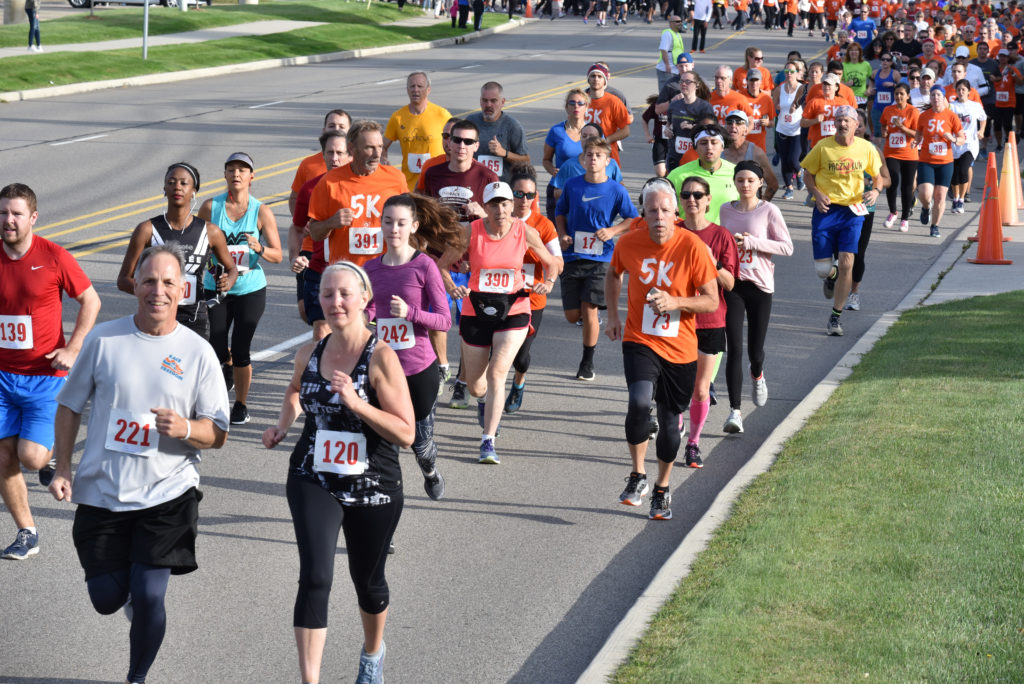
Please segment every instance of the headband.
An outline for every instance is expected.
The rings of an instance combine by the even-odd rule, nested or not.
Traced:
[[[330,265],[344,268],[356,274],[360,281],[364,292],[369,292],[370,288],[365,273],[359,266],[347,261],[339,261]]]
[[[172,164],[168,167],[165,176],[170,174],[170,172],[177,168],[180,168],[186,171],[193,179],[196,190],[200,188],[200,183],[198,173],[194,167],[189,164],[182,162]]]
[[[711,132],[704,130],[698,133],[694,138],[694,144],[696,145],[701,139],[706,138],[716,138],[724,144],[724,139],[722,135],[716,132]]]

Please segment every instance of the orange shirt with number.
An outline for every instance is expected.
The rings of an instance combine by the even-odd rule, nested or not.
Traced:
[[[848,105],[845,101],[838,98],[827,99],[820,97],[808,101],[803,110],[802,119],[814,119],[820,114],[826,115],[824,120],[811,125],[808,129],[808,140],[811,148],[823,138],[834,135],[835,129],[834,111],[837,107]]]
[[[845,0],[825,0],[825,11],[826,19],[830,21],[837,21],[840,13],[845,7]]]
[[[945,86],[945,91],[947,99],[951,101],[957,101],[955,85],[951,85]],[[968,97],[969,100],[982,104],[980,97],[973,88],[969,90]]]
[[[726,95],[722,96],[716,91],[712,91],[709,101],[714,111],[720,125],[724,126],[725,119],[729,112],[735,110],[743,111],[749,117],[753,115],[747,100],[742,94],[735,90],[730,90]]]
[[[746,88],[746,76],[748,72],[748,67],[739,67],[734,71],[732,89],[735,91],[744,91]],[[756,68],[761,72],[762,78],[762,89],[774,82],[771,73],[767,68],[761,66]]]
[[[619,98],[606,92],[601,98],[592,99],[584,117],[585,123],[593,123],[600,126],[606,138],[618,130],[629,126],[629,113],[625,106]],[[611,144],[612,158],[619,162],[619,152],[617,144]]]
[[[883,157],[910,161],[918,159],[918,152],[914,142],[915,136],[907,133],[898,128],[896,124],[900,122],[911,130],[916,130],[919,117],[919,112],[915,106],[908,104],[901,110],[898,105],[889,105],[883,110],[880,121],[885,133],[885,142],[883,152]]]
[[[949,134],[957,134],[963,129],[959,117],[949,109],[938,112],[930,109],[922,113],[918,120],[917,129],[922,136],[919,158],[920,163],[926,163],[939,165],[953,162],[953,144],[945,136]]]
[[[381,165],[371,174],[364,176],[354,174],[351,163],[328,172],[315,187],[311,196],[308,214],[311,219],[324,222],[342,208],[352,209],[354,216],[351,225],[332,230],[327,239],[327,259],[330,264],[344,259],[360,265],[385,252],[381,228],[381,212],[385,201],[394,195],[408,192],[405,174],[398,167]]]
[[[843,100],[847,104],[856,108],[857,106],[856,97],[850,87],[842,83],[838,87],[838,91],[836,94],[836,99]],[[808,102],[815,99],[823,99],[823,90],[820,83],[811,86],[808,90],[805,100]]]
[[[747,139],[758,145],[762,150],[766,151],[766,127],[762,125],[761,119],[766,118],[773,122],[777,115],[771,95],[762,91],[756,98],[752,97],[745,90],[741,93],[747,98],[748,105],[752,112],[748,128]]]
[[[523,271],[526,288],[530,290],[530,310],[537,310],[544,309],[547,301],[547,295],[538,294],[533,291],[533,287],[542,283],[544,279],[543,267],[532,248],[528,247],[523,260]],[[541,242],[547,245],[553,241],[558,241],[557,231],[551,221],[541,214],[538,210],[534,209],[525,221],[527,225],[536,229],[540,236]]]
[[[1014,108],[1016,104],[1015,85],[1015,77],[1020,77],[1021,73],[1016,67],[1008,65],[1000,79],[995,82],[993,86],[995,93],[996,108]]]

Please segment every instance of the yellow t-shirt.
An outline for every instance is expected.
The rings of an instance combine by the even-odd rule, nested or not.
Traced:
[[[819,141],[801,163],[802,167],[814,175],[817,187],[828,196],[832,203],[845,206],[861,202],[864,191],[864,172],[875,178],[879,173],[881,165],[881,157],[873,144],[861,138],[854,138],[849,146],[841,146],[835,140],[833,135]]]
[[[400,144],[402,153],[402,170],[406,177],[407,183],[410,188],[414,187],[424,163],[432,157],[444,154],[441,135],[445,123],[451,118],[451,114],[441,106],[428,102],[427,107],[422,114],[416,115],[410,111],[407,104],[394,112],[389,120],[384,134],[387,138]]]

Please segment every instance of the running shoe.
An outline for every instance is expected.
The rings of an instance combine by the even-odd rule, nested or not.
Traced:
[[[577,380],[586,381],[594,381],[596,377],[591,362],[581,361],[576,377]]]
[[[858,311],[860,310],[860,302],[859,293],[851,292],[847,300],[845,307],[847,310]]]
[[[386,652],[386,646],[382,640],[380,652],[372,657],[363,650],[361,650],[359,662],[359,670],[355,684],[383,684],[383,663]]]
[[[928,225],[930,222],[930,207],[922,207],[920,215],[920,222],[924,225]]]
[[[24,560],[33,555],[39,553],[39,535],[23,528],[18,531],[14,542],[3,551],[2,558],[12,560]]]
[[[834,298],[834,294],[835,286],[838,275],[838,269],[837,262],[833,262],[833,265],[831,274],[823,280],[823,294],[825,299],[830,300]]]
[[[723,427],[723,432],[730,434],[734,434],[743,433],[744,431],[741,413],[739,409],[732,409]]]
[[[797,174],[796,181],[796,187],[797,191],[803,191],[806,187],[803,179],[801,174]]]
[[[671,494],[666,490],[662,490],[656,488],[652,494],[650,506],[649,519],[654,520],[668,520],[672,518],[672,512],[670,508],[671,500]]]
[[[893,228],[898,217],[896,213],[890,213],[884,223],[884,227],[887,229]]]
[[[500,460],[495,449],[493,439],[489,438],[482,440],[479,451],[479,457],[478,462],[482,464],[500,464]]]
[[[41,485],[47,487],[50,485],[55,475],[55,467],[56,463],[55,459],[51,459],[48,464],[38,471],[38,478]]]
[[[844,333],[841,325],[839,316],[832,313],[826,326],[826,331],[829,336],[842,336]]]
[[[246,405],[238,401],[236,401],[233,406],[230,415],[230,423],[234,425],[239,425],[246,424],[250,421],[250,417]]]
[[[901,220],[899,226],[899,230],[904,233],[908,232],[909,228],[909,224],[908,220]]]
[[[233,389],[234,385],[233,374],[233,367],[229,364],[222,364],[222,371],[223,373],[227,391],[229,392]]]
[[[752,400],[755,406],[761,407],[766,404],[768,397],[768,392],[766,382],[762,371],[760,378],[752,378]]]
[[[689,441],[685,448],[685,463],[686,467],[697,469],[703,468],[703,462],[701,456],[701,452],[698,445]]]
[[[645,474],[633,472],[625,479],[626,486],[619,498],[619,502],[624,505],[635,506],[640,506],[642,503],[642,497],[649,492],[649,485]]]
[[[462,381],[456,380],[452,387],[452,397],[449,403],[449,407],[453,409],[463,409],[468,408],[467,391],[466,393],[467,387]]]
[[[438,398],[443,394],[446,385],[451,379],[450,365],[441,365],[439,368],[439,377]]]
[[[435,501],[439,500],[443,497],[445,489],[445,480],[435,466],[433,475],[429,475],[424,474],[424,485],[425,491],[429,498]]]
[[[582,21],[584,24],[588,24],[588,20],[587,17],[583,17]]]
[[[784,193],[782,199],[785,200],[790,200],[794,199],[794,192],[792,188],[787,188]]]
[[[389,555],[392,555],[396,553],[396,548],[393,542],[393,540],[389,540],[388,545],[387,551],[385,552]]]
[[[938,238],[941,237],[940,232],[937,226],[933,225],[930,230],[930,237],[934,238]]]
[[[513,383],[504,406],[504,412],[509,414],[517,412],[521,408],[525,387],[525,382],[523,386],[517,386]]]

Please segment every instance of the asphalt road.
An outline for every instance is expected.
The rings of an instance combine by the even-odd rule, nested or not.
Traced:
[[[405,454],[407,501],[388,569],[393,601],[387,629],[389,682],[572,682],[717,493],[773,428],[878,317],[897,304],[936,258],[944,241],[929,239],[919,224],[906,235],[875,226],[860,313],[844,313],[845,338],[828,338],[823,331],[829,310],[811,266],[808,209],[798,202],[781,202],[796,246],[794,256],[780,259],[765,371],[771,399],[763,409],[744,401],[745,434],[724,437],[725,402],[712,408],[702,442],[707,467],[700,471],[677,469],[673,477],[673,521],[648,523],[646,511],[616,504],[630,466],[623,434],[625,399],[619,347],[603,338],[596,355],[596,383],[572,380],[579,358],[580,330],[562,320],[559,296],[552,297],[534,353],[523,410],[504,422],[498,445],[503,465],[488,468],[475,463],[479,433],[474,412],[439,408],[437,430],[448,494],[440,503],[426,499],[410,452]],[[597,58],[612,64],[613,82],[638,108],[655,89],[654,60],[662,23],[599,30],[571,20],[544,22],[469,45],[376,58],[4,105],[0,160],[4,182],[25,181],[40,193],[39,233],[74,249],[104,300],[101,321],[132,312],[135,303],[113,285],[128,233],[136,223],[163,210],[160,196],[163,171],[173,160],[188,159],[203,171],[203,195],[217,191],[223,159],[238,148],[250,152],[258,165],[255,192],[262,199],[283,200],[298,160],[313,150],[324,111],[337,107],[382,121],[404,101],[404,74],[423,67],[433,74],[433,99],[456,114],[476,108],[479,85],[494,78],[504,84],[510,113],[524,123],[538,168],[544,132],[562,119],[563,95]],[[275,420],[292,361],[287,351],[258,362],[250,404],[253,423],[233,429],[226,448],[204,455],[199,572],[172,580],[168,595],[168,631],[151,682],[286,682],[298,677],[290,622],[298,560],[283,488],[287,457],[298,429],[274,452],[261,447],[259,433]],[[30,502],[41,533],[42,553],[25,563],[0,562],[0,682],[75,683],[121,681],[126,668],[127,623],[121,615],[99,617],[90,606],[70,537],[73,506],[55,503],[29,474]],[[352,679],[362,639],[354,599],[340,547],[322,682]],[[740,64],[743,47],[757,43],[774,72],[794,45],[813,56],[825,44],[755,29],[722,43],[729,33],[714,30],[697,68],[708,81],[718,63]],[[261,351],[306,332],[295,312],[292,278],[284,264],[268,268],[272,295],[252,348]],[[651,169],[639,113],[623,155],[627,184],[634,196]],[[3,544],[14,536],[13,524],[3,514]],[[284,207],[274,209],[283,230],[289,225]]]

